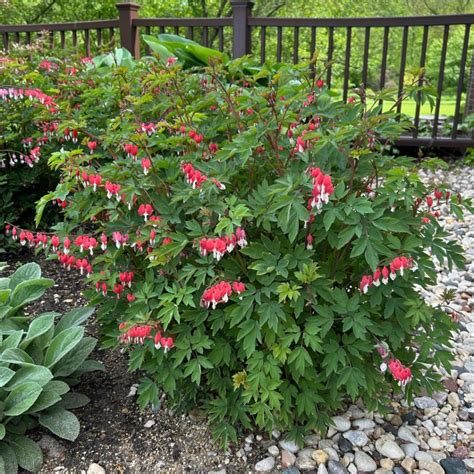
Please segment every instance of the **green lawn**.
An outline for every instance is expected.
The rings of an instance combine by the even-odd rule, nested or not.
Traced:
[[[453,116],[455,112],[456,101],[456,97],[452,96],[443,96],[441,100],[440,109],[440,116]],[[416,106],[416,102],[411,99],[406,99],[402,105],[402,113],[406,114],[410,116],[415,116]],[[434,115],[434,106],[432,110],[429,103],[426,103],[421,106],[420,115]],[[384,103],[384,110],[390,109],[391,104],[389,103]],[[465,99],[464,96],[461,105],[462,108]]]

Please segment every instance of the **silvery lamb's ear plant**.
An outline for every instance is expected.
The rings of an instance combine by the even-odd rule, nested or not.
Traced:
[[[0,279],[0,468],[0,473],[16,473],[19,467],[35,472],[41,467],[43,459],[41,450],[37,443],[27,436],[27,431],[39,425],[50,430],[53,434],[73,442],[79,434],[80,426],[78,419],[69,409],[78,408],[88,403],[89,399],[83,394],[71,392],[69,387],[77,383],[82,374],[103,369],[100,363],[87,358],[96,345],[96,339],[84,336],[84,329],[82,325],[93,312],[94,308],[82,308],[74,309],[63,316],[55,323],[60,314],[55,312],[44,313],[31,320],[21,312],[25,305],[42,296],[46,289],[52,285],[53,281],[41,277],[41,268],[35,263],[27,263],[9,277]]]

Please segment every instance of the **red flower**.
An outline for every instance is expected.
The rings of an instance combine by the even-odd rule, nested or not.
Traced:
[[[147,175],[149,170],[151,167],[151,160],[147,158],[143,158],[141,161],[142,168],[145,175]]]
[[[406,367],[397,359],[391,359],[388,364],[389,369],[394,379],[398,381],[401,386],[406,385],[410,381],[412,377],[412,373],[410,368]]]
[[[218,303],[227,302],[232,293],[232,289],[230,283],[223,281],[215,285],[206,289],[203,294],[201,298],[201,306],[208,308],[212,305],[212,309],[215,309]]]
[[[246,290],[245,284],[241,282],[236,281],[232,283],[232,288],[238,295]]]
[[[148,219],[148,216],[152,215],[154,211],[153,207],[149,204],[142,204],[139,206],[138,213],[139,215],[143,217],[144,217],[145,223]]]
[[[323,88],[325,83],[324,82],[322,79],[319,79],[317,82],[317,86],[319,89]]]
[[[97,142],[95,141],[89,141],[87,144],[88,147],[90,151],[90,154],[94,154],[93,153],[97,146]]]

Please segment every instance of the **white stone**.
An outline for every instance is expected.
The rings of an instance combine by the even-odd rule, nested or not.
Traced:
[[[405,455],[402,449],[398,446],[396,442],[385,436],[384,436],[377,440],[375,445],[377,450],[381,455],[389,458],[394,460],[398,460],[403,459]]]
[[[269,472],[274,468],[275,464],[275,458],[271,456],[266,458],[265,458],[255,464],[255,471],[258,472]]]
[[[355,454],[355,464],[358,470],[362,472],[374,472],[377,468],[377,464],[369,455],[362,451],[357,451]]]

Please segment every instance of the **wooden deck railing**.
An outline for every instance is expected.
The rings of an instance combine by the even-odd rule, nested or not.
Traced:
[[[118,19],[57,24],[17,25],[0,25],[3,49],[7,51],[12,43],[28,44],[35,40],[35,35],[42,37],[46,34],[51,48],[75,49],[89,55],[114,46],[119,33],[121,46],[129,49],[137,58],[148,50],[140,38],[142,34],[169,33],[182,35],[208,46],[227,52],[235,58],[252,53],[263,63],[268,59],[297,62],[309,60],[317,51],[327,65],[326,81],[329,86],[339,87],[345,100],[353,86],[380,88],[387,86],[389,57],[399,59],[396,75],[389,80],[402,92],[410,66],[424,71],[432,54],[439,55],[439,66],[430,75],[437,94],[433,115],[429,119],[422,116],[419,104],[415,107],[412,133],[399,140],[399,145],[465,147],[474,145],[474,131],[459,131],[463,116],[474,113],[474,60],[472,42],[474,14],[415,17],[353,18],[271,18],[253,17],[251,13],[253,4],[247,0],[230,0],[233,16],[218,18],[138,18],[139,5],[132,3],[117,3]],[[444,121],[441,111],[447,64],[456,75],[454,112],[448,135],[440,125]],[[449,43],[454,29],[462,29],[462,45]],[[429,120],[430,124],[429,136],[422,136],[421,129]],[[434,40],[441,43],[440,51],[429,49]],[[355,38],[362,47],[354,49]],[[421,40],[414,45],[413,34]],[[342,78],[337,85],[334,78]]]

